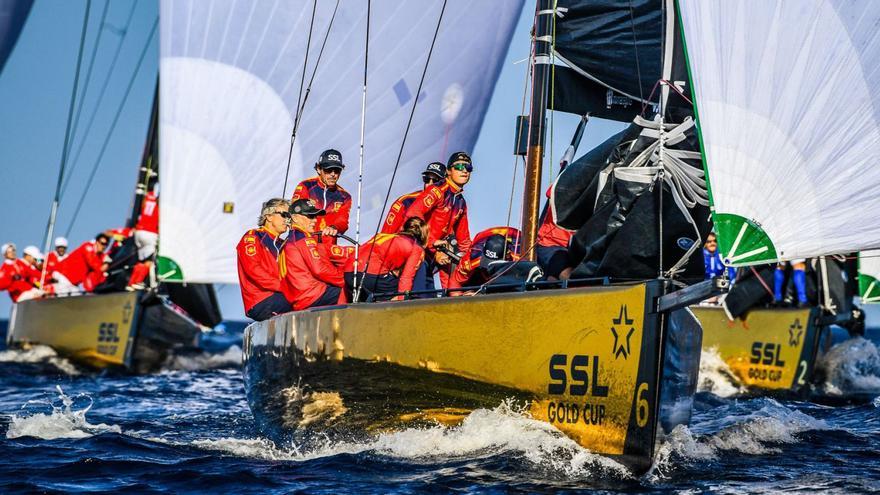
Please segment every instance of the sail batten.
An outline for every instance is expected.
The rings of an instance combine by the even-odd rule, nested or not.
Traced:
[[[880,220],[865,214],[880,206],[880,171],[873,164],[880,151],[880,129],[876,110],[880,101],[880,75],[873,69],[880,64],[880,51],[873,49],[880,41],[875,25],[880,21],[880,6],[875,2],[848,2],[832,0],[727,2],[718,0],[679,0],[706,166],[711,187],[715,226],[721,250],[733,265],[746,265],[856,251],[876,247],[880,241]]]

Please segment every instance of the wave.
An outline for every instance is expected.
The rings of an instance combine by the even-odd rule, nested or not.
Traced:
[[[720,356],[716,348],[711,348],[702,350],[701,355],[698,383],[698,392],[708,392],[721,397],[728,397],[745,392],[745,389],[733,373],[727,364]]]
[[[86,415],[93,405],[93,401],[88,395],[82,394],[73,398],[65,394],[60,386],[56,386],[61,404],[57,406],[53,403],[48,403],[51,407],[51,413],[36,413],[28,415],[13,415],[5,437],[9,439],[24,437],[33,437],[48,440],[63,438],[69,439],[86,438],[103,433],[121,433],[121,428],[117,425],[95,424],[87,422]],[[27,408],[37,405],[47,405],[45,401],[30,401],[22,408]],[[87,400],[88,404],[78,409],[74,407],[78,398]]]
[[[824,393],[831,395],[843,395],[853,393],[875,393],[880,394],[880,353],[874,343],[862,337],[854,337],[835,345],[817,361],[817,367],[824,376],[825,380],[821,387]]]
[[[242,362],[242,351],[240,347],[233,345],[221,353],[204,352],[197,354],[170,354],[161,368],[164,370],[189,371],[210,370],[224,368],[240,367]]]
[[[79,369],[72,363],[66,359],[58,356],[55,350],[48,346],[44,345],[33,345],[27,349],[5,350],[0,352],[0,362],[9,363],[21,363],[48,364],[65,374],[70,375],[76,375],[80,374]]]

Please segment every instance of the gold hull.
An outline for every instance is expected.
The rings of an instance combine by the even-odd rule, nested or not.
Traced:
[[[603,287],[357,305],[296,312],[249,326],[245,333],[244,347],[246,390],[260,430],[274,438],[310,429],[337,430],[390,428],[425,419],[449,423],[478,407],[494,407],[507,398],[521,400],[533,418],[548,422],[589,450],[614,457],[637,471],[650,467],[661,411],[661,372],[668,316],[653,311],[662,288],[658,281],[623,287]],[[699,329],[692,326],[690,342],[698,361]],[[696,366],[692,366],[692,385],[696,383]]]
[[[117,368],[135,372],[146,372],[156,369],[164,361],[168,350],[174,347],[194,346],[201,327],[187,317],[156,299],[146,305],[141,302],[142,292],[126,292],[106,294],[31,300],[20,302],[13,306],[7,337],[9,347],[25,347],[38,344],[50,346],[60,355],[78,364],[94,369]]]
[[[754,309],[741,318],[730,321],[721,307],[692,307],[693,312],[703,326],[703,349],[707,352],[716,352],[726,364],[737,380],[751,392],[769,391],[791,393],[799,393],[806,390],[813,374],[819,345],[820,329],[816,324],[818,314],[816,309]]]

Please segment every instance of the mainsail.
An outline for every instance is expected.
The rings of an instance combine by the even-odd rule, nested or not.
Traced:
[[[255,225],[261,202],[281,195],[312,11],[312,1],[261,1],[245,2],[164,0],[161,4],[159,163],[162,180],[159,256],[174,262],[179,278],[189,282],[237,283],[234,245],[243,232]],[[370,235],[377,223],[414,98],[419,102],[400,165],[402,171],[395,180],[391,196],[418,188],[416,169],[459,149],[472,150],[523,2],[448,1],[422,92],[415,94],[443,2],[407,2],[374,0],[371,11],[369,86],[367,97],[362,229]],[[325,148],[339,149],[348,167],[340,183],[354,193],[359,139],[367,2],[340,2],[296,138],[287,195],[298,181],[314,174],[311,166]],[[318,1],[306,79],[312,74],[322,38],[327,30],[336,2]]]
[[[736,266],[864,250],[880,246],[880,224],[873,213],[880,204],[880,172],[875,163],[880,153],[880,73],[875,69],[880,63],[880,3],[868,1],[818,0],[791,1],[777,0],[679,0],[689,62],[720,251]]]

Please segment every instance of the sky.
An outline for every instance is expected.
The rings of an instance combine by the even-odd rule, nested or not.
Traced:
[[[67,166],[70,180],[59,207],[56,235],[67,235],[73,248],[104,229],[122,225],[129,215],[138,165],[143,151],[158,71],[158,32],[149,40],[150,32],[158,14],[158,2],[151,0],[113,0],[109,5],[87,86],[86,76],[105,1],[93,0],[81,71],[79,98],[83,103]],[[31,243],[41,248],[58,176],[86,0],[36,0],[20,37],[0,77],[0,213],[0,242],[15,242],[20,250]],[[512,154],[516,116],[521,112],[534,3],[526,0],[472,156],[477,169],[491,163],[490,173],[475,173],[465,196],[496,195],[499,188],[510,191],[514,158]],[[551,161],[557,163],[568,144],[580,117],[558,113],[552,117],[553,139],[545,160],[544,186],[550,183]],[[471,232],[506,223],[510,196],[505,194],[508,200],[499,208],[469,209]],[[583,153],[622,128],[622,124],[595,119],[589,123],[578,154]],[[218,295],[226,319],[244,319],[238,286],[219,286]],[[148,49],[112,133],[107,137],[145,45]],[[519,225],[522,181],[521,163],[513,199],[512,225]],[[91,171],[98,167],[79,214],[74,219],[74,211],[84,193]],[[0,296],[0,319],[8,315],[11,306],[7,294]],[[120,42],[119,55],[112,72],[108,72]],[[98,93],[109,73],[106,91]],[[86,134],[93,111],[94,123]],[[107,139],[107,146],[102,156],[100,150]],[[552,171],[558,171],[558,165],[552,162]],[[129,29],[124,29],[131,14]]]

